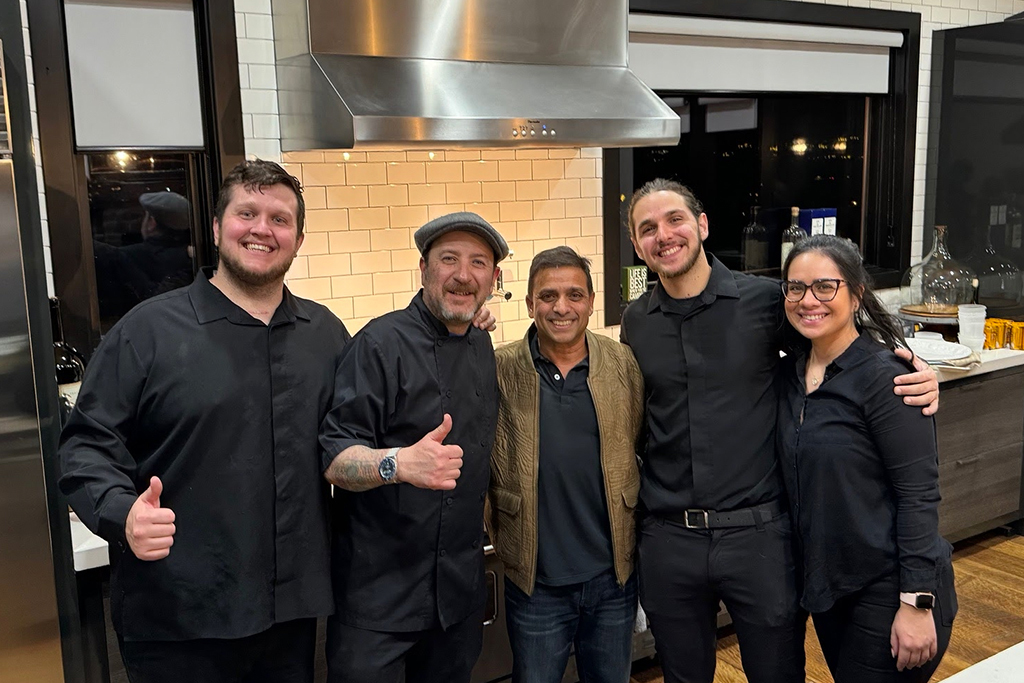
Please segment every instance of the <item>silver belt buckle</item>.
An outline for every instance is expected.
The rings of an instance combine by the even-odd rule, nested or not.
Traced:
[[[707,510],[693,509],[687,509],[684,513],[684,526],[689,529],[709,529],[709,513]],[[703,525],[691,523],[691,515],[696,515],[698,520],[703,520]]]

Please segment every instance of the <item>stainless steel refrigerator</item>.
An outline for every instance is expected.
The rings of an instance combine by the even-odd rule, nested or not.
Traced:
[[[3,51],[0,43],[0,222],[0,683],[47,683],[64,681],[60,632],[46,488],[33,349],[45,349],[37,335],[34,345],[29,323],[29,302],[26,272],[38,278],[39,268],[26,268],[25,256],[41,263],[42,254],[24,251],[15,188],[15,156],[12,152]]]

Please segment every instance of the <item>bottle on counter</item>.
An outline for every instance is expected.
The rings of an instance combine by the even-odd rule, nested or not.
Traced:
[[[768,245],[766,228],[759,222],[759,206],[751,206],[751,222],[742,230],[741,239],[742,271],[754,271],[767,268]]]
[[[60,304],[58,298],[50,298],[51,327],[53,339],[53,346],[56,378],[58,386],[61,414],[61,425],[65,421],[76,400],[81,383],[84,377],[85,361],[79,352],[65,340],[60,310]]]
[[[789,227],[782,233],[781,244],[781,253],[780,268],[785,265],[788,255],[795,244],[807,235],[799,226],[799,217],[800,211],[799,207],[794,206],[791,210],[791,222]]]

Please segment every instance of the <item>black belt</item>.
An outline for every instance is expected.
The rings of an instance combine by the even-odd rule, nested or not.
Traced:
[[[682,525],[690,529],[708,529],[738,527],[762,527],[764,523],[777,517],[785,511],[782,504],[777,500],[757,506],[724,512],[698,509],[688,509],[681,513],[663,514],[655,514],[654,516]]]

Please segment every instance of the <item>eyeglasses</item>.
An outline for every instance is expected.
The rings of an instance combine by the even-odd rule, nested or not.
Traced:
[[[798,281],[781,281],[782,292],[786,300],[792,303],[799,303],[804,297],[809,288],[814,296],[819,302],[830,302],[836,297],[840,286],[846,280],[825,278],[816,280],[809,284]]]

